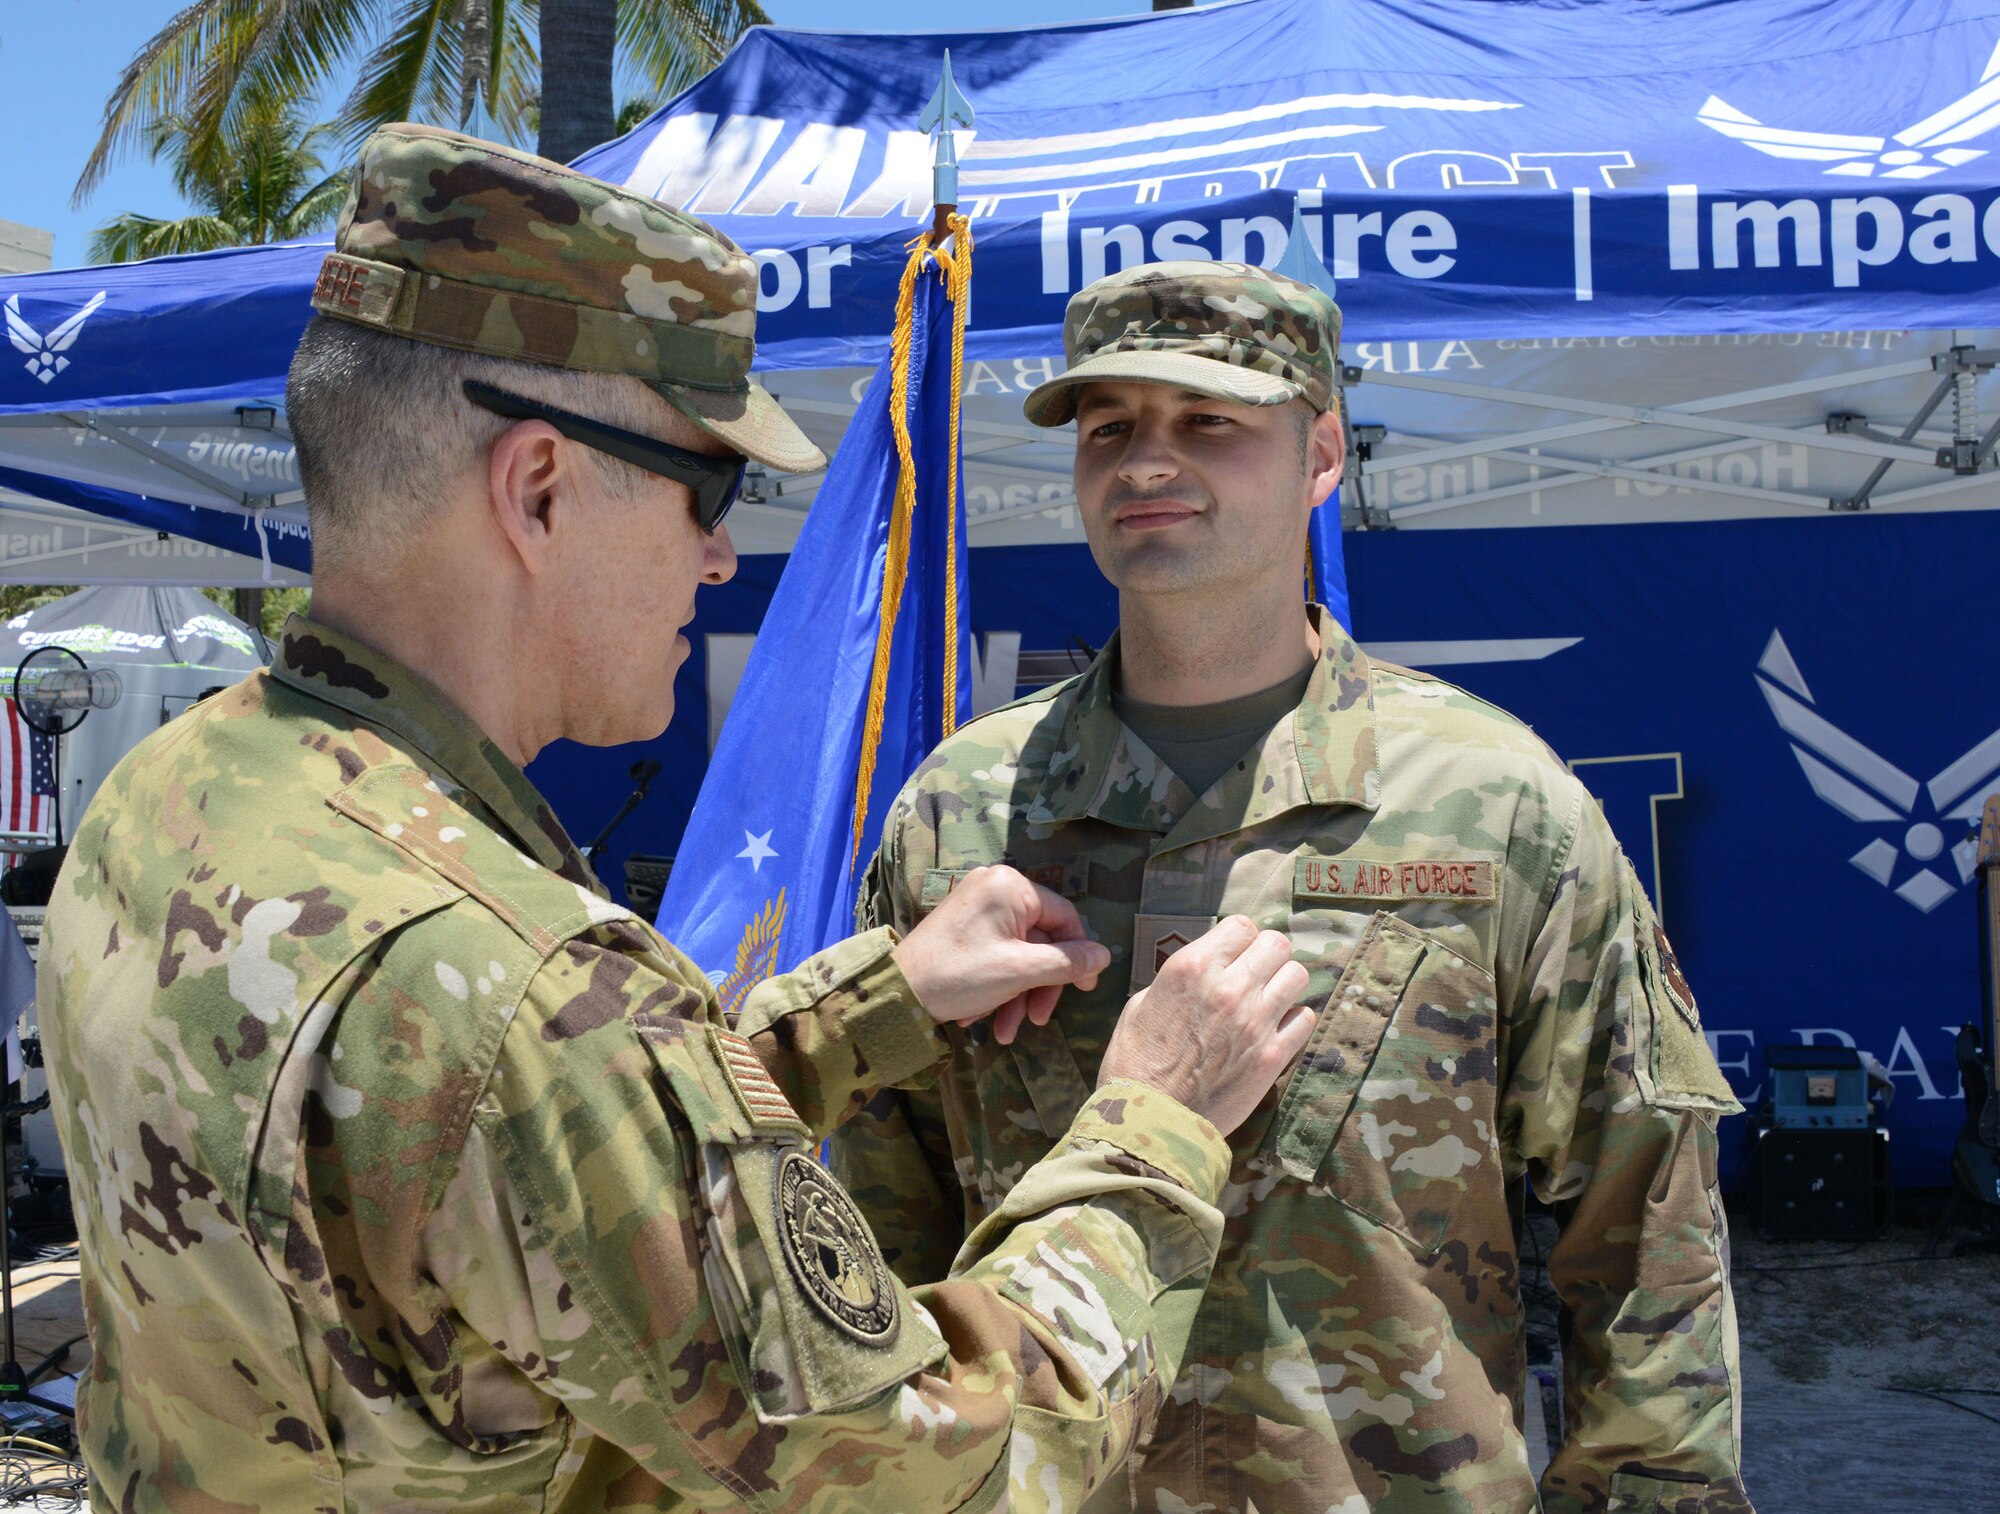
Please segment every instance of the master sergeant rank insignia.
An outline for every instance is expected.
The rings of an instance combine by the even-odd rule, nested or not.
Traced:
[[[776,1172],[775,1204],[785,1259],[808,1299],[833,1323],[864,1344],[881,1348],[892,1344],[899,1330],[898,1298],[875,1240],[852,1201],[818,1164],[796,1150],[785,1153]]]

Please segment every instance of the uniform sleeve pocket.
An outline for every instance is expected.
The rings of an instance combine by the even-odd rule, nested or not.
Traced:
[[[892,1276],[861,1214],[834,1178],[799,1143],[753,1140],[702,1148],[705,1219],[704,1274],[715,1294],[739,1380],[761,1419],[778,1422],[862,1404],[943,1358],[943,1341]]]
[[[894,1280],[859,1210],[834,1178],[813,1159],[806,1132],[740,1039],[702,1025],[680,1036],[643,1039],[692,1129],[699,1194],[701,1267],[739,1385],[761,1420],[777,1422],[862,1404],[943,1356],[943,1341]]]
[[[1720,1114],[1738,1113],[1741,1107],[1707,1043],[1691,991],[1668,939],[1641,895],[1634,931],[1637,940],[1646,1045],[1636,1068],[1646,1102],[1663,1107],[1702,1110]]]

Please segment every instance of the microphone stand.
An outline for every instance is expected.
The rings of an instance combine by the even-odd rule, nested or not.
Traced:
[[[45,1093],[28,1102],[0,1104],[0,1355],[0,1402],[25,1402],[50,1412],[73,1416],[74,1410],[60,1403],[39,1399],[30,1391],[38,1380],[65,1362],[71,1345],[84,1337],[78,1336],[64,1343],[26,1374],[18,1362],[15,1332],[11,1247],[11,1182],[7,1174],[8,1150],[7,1127],[11,1121],[48,1107],[50,1097]]]
[[[627,774],[637,786],[599,833],[583,850],[585,860],[595,866],[597,856],[613,833],[646,798],[650,783],[661,770],[661,764],[655,760],[643,760],[633,763]]]

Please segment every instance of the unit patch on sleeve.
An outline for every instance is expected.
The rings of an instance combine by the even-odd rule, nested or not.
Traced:
[[[1346,856],[1330,858],[1306,856],[1295,860],[1294,897],[1395,902],[1430,900],[1462,902],[1492,902],[1495,898],[1492,862],[1484,859],[1401,859],[1386,861]]]
[[[843,1331],[869,1346],[889,1346],[896,1338],[899,1321],[898,1298],[873,1235],[850,1198],[820,1166],[801,1152],[788,1150],[779,1162],[775,1182],[776,1216],[786,1261],[809,1301]]]

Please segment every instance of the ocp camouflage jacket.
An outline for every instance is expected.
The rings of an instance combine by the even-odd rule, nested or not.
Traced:
[[[1177,945],[1233,912],[1289,934],[1321,1020],[1289,1078],[1234,1137],[1225,1238],[1179,1381],[1127,1481],[1091,1505],[1173,1513],[1254,1509],[1266,1514],[1535,1510],[1537,1494],[1521,1429],[1525,1359],[1514,1223],[1524,1173],[1563,1221],[1548,1271],[1567,1308],[1567,1434],[1540,1486],[1546,1510],[1737,1514],[1749,1508],[1738,1481],[1735,1327],[1716,1171],[1716,1119],[1738,1108],[1700,1033],[1695,1006],[1641,888],[1586,789],[1523,725],[1447,682],[1370,660],[1333,620],[1314,611],[1323,649],[1303,701],[1205,795],[1193,794],[1112,712],[1116,640],[1081,677],[968,724],[931,757],[895,802],[862,904],[863,923],[910,927],[968,868],[1004,859],[1074,900],[1114,962],[1093,993],[1067,992],[1051,1025],[1002,1048],[976,1026],[954,1033],[951,1065],[934,1090],[883,1094],[835,1137],[834,1162],[906,1279],[940,1271],[963,1236],[996,1211],[1085,1103],[1120,1007]]]
[[[274,665],[163,728],[120,765],[89,809],[60,880],[43,943],[39,1013],[78,1218],[92,1360],[79,1395],[81,1437],[97,1508],[211,1514],[451,1508],[488,1514],[625,1509],[889,1510],[952,1507],[1070,1508],[1128,1447],[1175,1373],[1214,1252],[1227,1152],[1206,1122],[1146,1089],[1117,1084],[1082,1106],[1063,1143],[982,1232],[954,1280],[911,1295],[895,1284],[847,1198],[809,1157],[816,1133],[887,1079],[933,1067],[943,1047],[889,954],[886,930],[844,944],[757,991],[769,1029],[754,1046],[722,1025],[709,982],[648,925],[604,897],[560,825],[518,769],[427,684],[348,638],[294,618]]]

